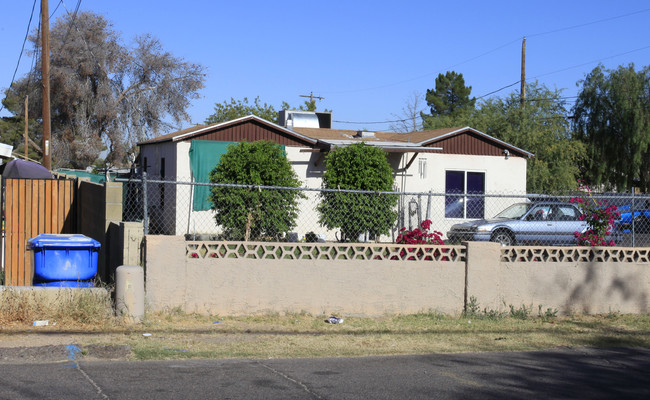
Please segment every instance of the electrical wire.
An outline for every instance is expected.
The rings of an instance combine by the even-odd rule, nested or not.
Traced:
[[[542,74],[539,74],[532,78],[526,80],[526,82],[531,82],[541,77],[551,75],[557,73],[566,71],[572,69],[578,68],[587,65],[602,62],[602,61],[618,57],[632,53],[648,49],[650,48],[650,45],[643,47],[609,56],[579,64],[567,67],[557,70]],[[497,93],[505,89],[515,85],[521,83],[521,80],[520,80],[511,84],[498,89],[476,98],[481,99],[493,94]]]
[[[580,24],[524,36],[529,38],[541,36],[565,31],[609,21],[643,13],[650,12],[650,8],[640,10],[616,16]],[[417,80],[440,73],[440,71],[437,71],[389,84],[366,88],[341,91],[335,91],[323,92],[326,94],[340,94],[360,92],[386,88]],[[486,52],[452,65],[443,70],[448,71],[460,65],[470,62],[499,50],[521,40],[523,38],[518,38]],[[543,76],[559,72],[595,62],[598,61],[592,61],[580,65],[569,67],[565,69],[552,72],[538,76]],[[521,82],[517,82],[479,97],[479,99],[498,92]],[[648,46],[638,49],[601,59],[602,60],[615,57],[648,48]]]
[[[586,26],[592,25],[613,20],[630,16],[642,13],[650,12],[650,8],[647,8],[629,13],[607,18],[585,23],[567,27],[539,33],[534,34],[530,35],[527,35],[527,37],[534,37],[546,35],[565,31],[580,28]]]
[[[35,0],[34,1],[31,14],[28,23],[25,35],[20,53],[18,59],[12,78],[9,88],[12,86],[15,81],[15,79],[25,48],[26,42],[27,42],[35,8],[37,1]],[[0,103],[0,113],[4,109],[4,105]]]
[[[75,21],[81,4],[81,0],[78,0],[74,11],[71,16],[64,3],[63,0],[60,0],[59,5],[63,5],[66,12],[70,18],[70,23],[68,23],[68,28],[61,45],[61,48],[63,48],[67,42],[70,33],[74,24],[75,28],[76,26]],[[78,27],[77,30],[78,32]]]
[[[384,85],[377,86],[368,88],[356,89],[340,91],[327,91],[323,94],[342,94],[375,90],[395,86],[414,81],[441,73],[442,70],[448,71],[460,65],[465,64],[492,53],[497,51],[514,43],[520,40],[519,38],[501,45],[488,51],[460,62],[447,67],[441,70],[424,74],[416,77]]]

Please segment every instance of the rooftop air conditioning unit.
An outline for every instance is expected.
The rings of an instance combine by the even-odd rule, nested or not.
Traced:
[[[294,128],[325,128],[330,129],[332,126],[332,112],[317,112],[297,110],[280,110],[278,117],[278,124],[289,129]]]

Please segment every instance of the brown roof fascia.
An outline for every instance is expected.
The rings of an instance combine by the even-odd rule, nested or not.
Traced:
[[[438,132],[438,134],[439,135],[434,136],[417,143],[421,146],[430,146],[435,144],[440,141],[456,135],[465,134],[471,134],[482,137],[484,139],[497,145],[505,148],[524,158],[530,158],[534,157],[534,154],[519,148],[501,140],[493,137],[475,129],[470,127],[464,127],[460,128],[431,131],[422,131],[424,132]],[[440,132],[437,131],[448,131],[446,132]]]
[[[173,140],[176,136],[182,135],[206,128],[207,125],[196,124],[198,125],[174,132],[163,135],[150,139],[143,141],[138,143],[138,145],[157,143]]]
[[[313,146],[317,143],[316,139],[285,128],[269,121],[263,119],[254,115],[244,117],[229,121],[207,125],[200,125],[164,135],[145,141],[138,143],[139,146],[144,145],[172,141],[188,140],[195,136],[208,132],[223,129],[238,124],[250,122],[256,122],[264,125],[271,129],[293,137],[309,146]]]

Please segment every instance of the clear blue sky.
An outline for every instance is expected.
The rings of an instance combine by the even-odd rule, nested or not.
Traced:
[[[208,75],[200,99],[194,100],[189,111],[194,123],[200,123],[213,112],[214,104],[225,100],[258,97],[278,109],[283,100],[296,107],[305,100],[298,95],[314,94],[326,98],[318,103],[318,109],[332,109],[334,121],[366,122],[362,124],[335,122],[334,127],[351,129],[388,130],[390,123],[372,124],[368,122],[392,121],[415,91],[422,93],[435,86],[435,76],[449,70],[462,73],[474,96],[481,97],[520,80],[522,37],[527,36],[526,80],[538,80],[551,88],[563,89],[564,96],[576,96],[578,82],[600,62],[609,68],[632,63],[639,69],[650,64],[650,2],[642,0],[538,1],[408,1],[255,1],[81,0],[81,10],[89,10],[106,16],[128,45],[135,35],[149,33],[160,39],[165,49],[175,55],[207,67]],[[0,6],[0,91],[9,86],[18,59],[32,9],[32,0],[3,0]],[[69,0],[57,8],[60,0],[49,0],[54,19],[75,8],[77,1]],[[18,70],[19,77],[28,71],[32,60],[24,54]],[[504,96],[520,88],[517,84],[489,96]],[[39,0],[32,26],[37,27]]]

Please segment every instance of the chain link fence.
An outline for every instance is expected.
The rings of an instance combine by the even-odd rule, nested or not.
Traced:
[[[185,236],[189,240],[237,240],[303,242],[395,242],[402,231],[418,229],[423,220],[432,220],[430,231],[438,231],[447,244],[468,240],[491,240],[510,245],[574,245],[574,232],[587,230],[585,222],[580,220],[580,209],[569,201],[579,193],[552,194],[498,193],[473,194],[469,193],[399,192],[377,192],[307,188],[288,188],[242,185],[195,183],[191,179],[172,181],[146,176],[142,178],[117,180],[124,183],[123,221],[143,221],[146,234]],[[644,247],[650,245],[650,196],[629,194],[593,193],[588,200],[605,205],[615,205],[620,214],[609,237],[618,246]]]

